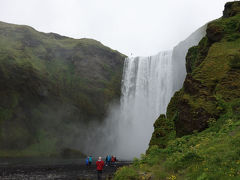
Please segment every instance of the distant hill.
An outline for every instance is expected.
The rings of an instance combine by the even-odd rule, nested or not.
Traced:
[[[121,79],[125,55],[122,54],[103,45],[99,42],[91,39],[73,39],[53,33],[41,33],[28,26],[16,25],[0,22],[0,156],[51,155],[58,152],[62,148],[67,147],[74,142],[74,138],[85,138],[86,134],[80,132],[81,124],[87,124],[93,121],[101,122],[105,116],[109,105],[113,100],[119,100],[121,92]],[[77,133],[73,133],[73,127],[78,128]]]

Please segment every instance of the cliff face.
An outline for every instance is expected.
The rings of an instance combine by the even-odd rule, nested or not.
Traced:
[[[177,93],[177,97],[175,97],[176,105],[174,101],[169,104],[168,117],[171,118],[171,111],[179,112],[175,124],[177,136],[180,136],[192,133],[194,130],[201,131],[208,127],[208,121],[212,119],[218,119],[225,111],[221,106],[222,101],[230,103],[240,97],[240,81],[238,81],[240,74],[238,65],[240,58],[240,33],[239,29],[240,25],[240,11],[236,12],[236,7],[240,7],[240,3],[227,3],[224,12],[232,5],[233,16],[225,17],[219,19],[208,24],[206,37],[201,40],[198,46],[192,47],[188,52],[186,59],[187,76],[181,91]]]
[[[81,39],[77,40],[51,33],[44,33],[38,32],[31,27],[14,25],[0,22],[0,129],[0,150],[16,150],[25,149],[31,146],[46,146],[49,144],[60,144],[64,146],[64,137],[71,136],[72,128],[78,125],[80,130],[82,124],[86,124],[92,121],[102,121],[106,113],[108,106],[114,99],[118,100],[120,96],[122,70],[125,56],[103,45],[99,42],[91,39]],[[79,132],[79,134],[72,135],[84,139],[84,135]],[[74,138],[69,137],[68,141]]]
[[[186,56],[189,48],[198,44],[201,39],[206,35],[206,31],[207,25],[204,25],[198,29],[187,38],[183,41],[181,41],[178,45],[173,48],[172,59],[172,70],[171,68],[172,74],[171,72],[173,82],[172,85],[172,89],[173,93],[177,91],[182,88],[186,75],[186,66],[185,68],[186,60]],[[156,121],[154,124],[154,129],[155,129],[150,142],[149,145],[153,145],[157,144],[162,148],[166,147],[168,141],[175,137],[176,131],[175,133],[175,128],[174,121],[169,121],[166,117],[165,115],[161,115]],[[175,113],[173,119],[177,118],[177,113]],[[162,143],[157,143],[160,142]]]
[[[174,47],[173,52],[172,58],[173,64],[172,72],[173,76],[173,81],[174,79],[173,86],[173,90],[174,92],[177,91],[182,88],[186,75],[186,69],[185,65],[186,61],[186,56],[189,48],[193,46],[196,46],[202,38],[206,35],[206,31],[207,25],[204,25],[198,29],[193,33],[186,39],[178,44],[178,45]]]
[[[201,131],[209,127],[208,122],[217,120],[222,114],[226,113],[226,109],[220,105],[224,102],[231,103],[240,97],[240,71],[239,67],[240,59],[240,9],[239,11],[240,2],[230,3],[232,2],[226,4],[223,17],[209,23],[206,30],[207,34],[199,43],[197,46],[190,48],[186,57],[186,63],[187,75],[182,88],[180,91],[176,92],[168,106],[166,121],[173,122],[175,127],[176,135],[178,137],[185,135],[191,134],[195,131]],[[157,141],[155,136],[156,132],[154,132],[151,141]],[[159,138],[159,145],[161,146],[166,143],[162,143]],[[167,135],[160,138],[167,137],[169,133],[165,133]],[[169,130],[173,130],[172,126]],[[159,123],[159,128],[162,126]]]

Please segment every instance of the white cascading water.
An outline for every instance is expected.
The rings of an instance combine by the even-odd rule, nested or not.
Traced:
[[[166,112],[167,106],[174,92],[181,88],[186,75],[185,63],[185,59],[188,49],[193,46],[198,44],[198,43],[206,33],[206,24],[192,34],[185,40],[180,43],[170,51],[161,52],[154,56],[146,57],[142,57],[128,58],[125,60],[123,76],[120,119],[118,121],[118,128],[116,141],[118,145],[114,152],[121,157],[128,159],[135,157],[137,157],[147,149],[153,130],[153,124],[160,114],[165,114]]]
[[[121,105],[112,105],[106,118],[103,124],[92,124],[90,129],[94,129],[87,137],[84,142],[85,144],[83,150],[86,154],[89,153],[96,155],[112,154],[122,159],[132,159],[133,157],[137,157],[147,149],[153,130],[153,124],[160,114],[165,114],[166,112],[167,106],[174,92],[181,88],[186,75],[185,61],[185,57],[189,48],[197,44],[206,33],[206,25],[200,28],[191,35],[185,40],[181,42],[170,51],[161,52],[154,56],[129,58],[125,59],[123,76],[122,81],[122,88]]]
[[[119,133],[116,141],[121,145],[118,149],[118,153],[117,154],[126,158],[131,158],[135,156],[139,156],[143,151],[147,149],[151,136],[149,132],[153,132],[153,124],[160,114],[166,112],[166,108],[172,96],[172,51],[164,51],[166,52],[161,52],[155,56],[145,57],[128,58],[125,60],[123,78],[122,86],[121,109],[121,118],[118,125],[119,129]]]

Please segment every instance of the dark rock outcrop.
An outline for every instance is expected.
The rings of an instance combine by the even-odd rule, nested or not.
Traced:
[[[213,43],[216,42],[220,41],[223,37],[224,33],[224,31],[223,27],[220,26],[213,23],[211,23],[208,25],[207,32],[207,37],[209,41]]]
[[[154,129],[155,129],[150,142],[149,145],[150,146],[154,145],[158,145],[159,147],[164,148],[166,147],[168,141],[173,138],[175,137],[174,125],[173,121],[168,121],[165,115],[161,114],[154,124]]]
[[[225,7],[223,12],[223,16],[224,18],[228,18],[234,16],[240,12],[240,2],[238,1],[234,2],[229,2],[225,4]]]

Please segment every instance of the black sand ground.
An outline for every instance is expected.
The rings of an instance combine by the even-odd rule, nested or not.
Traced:
[[[82,163],[83,164],[76,163],[72,163],[70,164],[62,164],[40,165],[1,165],[0,168],[0,179],[3,180],[38,180],[53,180],[51,179],[58,180],[79,180],[86,179],[93,180],[97,179],[97,175],[96,166],[94,163],[90,166],[88,167]],[[119,167],[130,164],[128,163],[130,162],[125,162],[121,161],[123,162],[118,162],[117,161],[116,166],[105,166],[103,171],[102,178],[103,179],[112,179],[115,172]]]

